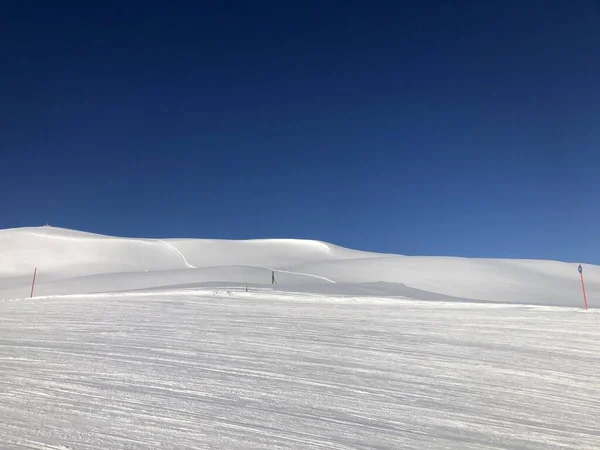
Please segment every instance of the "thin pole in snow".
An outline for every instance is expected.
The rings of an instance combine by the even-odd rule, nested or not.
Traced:
[[[31,293],[30,297],[33,297],[34,293],[34,290],[36,278],[37,268],[35,268],[32,283]]]
[[[585,310],[588,310],[587,300],[585,287],[583,274],[583,270],[581,265],[579,265],[578,270],[580,274],[581,280],[582,288],[584,303]]]

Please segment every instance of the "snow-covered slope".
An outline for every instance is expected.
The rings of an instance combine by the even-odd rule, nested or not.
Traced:
[[[413,301],[371,298],[344,298],[272,292],[205,291],[104,294],[0,302],[0,449],[142,450],[153,449],[337,449],[440,449],[591,450],[600,448],[597,418],[600,405],[600,315],[595,310],[586,314],[572,308]]]
[[[369,294],[401,296],[418,291],[421,299],[438,299],[442,296],[479,301],[507,302],[570,306],[581,306],[581,296],[577,265],[551,261],[452,258],[448,257],[415,257],[378,254],[347,249],[324,242],[288,239],[234,241],[201,239],[144,239],[118,238],[51,227],[0,230],[0,299],[27,297],[34,268],[38,268],[37,295],[72,294],[135,290],[160,287],[191,286],[271,285],[271,271],[276,270],[277,289],[340,294]],[[600,266],[585,265],[590,307],[600,307]]]
[[[230,241],[123,239],[51,228],[0,230],[0,449],[147,449],[151,448],[302,449],[590,449],[600,448],[597,420],[600,394],[600,309],[582,313],[577,265],[558,262],[397,256],[353,251],[322,242],[293,240]],[[590,305],[600,307],[600,267],[585,265]],[[37,298],[27,299],[34,267],[38,268]],[[511,305],[506,303],[535,303],[554,306]],[[270,285],[272,269],[276,272],[277,286]]]
[[[366,260],[340,260],[294,266],[291,270],[318,274],[341,283],[350,282],[368,282],[381,281],[391,283],[399,283],[421,290],[467,299],[500,302],[510,302],[546,305],[577,306],[581,305],[581,286],[576,264],[553,261],[494,259],[479,259],[444,257],[427,257],[385,256]],[[586,277],[586,286],[589,296],[590,306],[600,306],[600,266],[584,265]]]
[[[176,270],[199,267],[237,266],[280,267],[293,264],[302,264],[369,256],[369,253],[351,250],[316,241],[284,239],[235,241],[200,239],[146,239],[120,238],[49,227],[0,230],[0,276],[10,276],[29,275],[35,267],[58,276],[74,276],[107,273]]]

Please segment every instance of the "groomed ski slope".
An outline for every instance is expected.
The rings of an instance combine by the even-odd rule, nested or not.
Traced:
[[[600,449],[600,433],[597,421],[600,411],[600,267],[584,265],[591,311],[582,311],[577,264],[548,261],[484,260],[386,255],[355,251],[316,241],[286,240],[229,241],[211,240],[156,240],[115,238],[55,228],[0,230],[0,449],[291,449]],[[28,298],[33,268],[38,268],[35,298]],[[277,286],[271,286],[271,270],[276,272]]]
[[[206,291],[202,290],[60,297],[0,302],[0,449],[197,449],[208,448],[241,449],[600,449],[598,421],[600,401],[600,314],[570,308],[321,296],[272,292]]]

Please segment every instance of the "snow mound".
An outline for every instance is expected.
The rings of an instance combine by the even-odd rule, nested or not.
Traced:
[[[243,265],[282,268],[291,265],[314,263],[334,260],[373,257],[381,256],[378,254],[351,250],[320,241],[293,239],[280,239],[234,240],[188,239],[169,239],[164,241],[170,244],[182,253],[190,264],[196,267],[206,267],[236,265]]]
[[[291,265],[320,262],[335,259],[369,256],[369,253],[346,249],[322,242],[290,239],[269,239],[238,241],[199,239],[154,239],[120,238],[49,227],[0,230],[0,277],[30,275],[36,266],[46,273],[69,277],[105,273],[115,273],[177,270],[202,267],[233,266],[281,267]]]
[[[0,276],[9,276],[30,275],[36,266],[47,275],[51,273],[57,276],[78,276],[98,273],[167,270],[174,270],[188,267],[180,255],[167,243],[158,240],[117,238],[48,227],[4,230],[0,231]]]

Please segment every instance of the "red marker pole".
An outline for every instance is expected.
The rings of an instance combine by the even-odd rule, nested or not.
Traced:
[[[31,291],[31,295],[29,296],[33,297],[35,284],[37,269],[38,268],[35,268],[33,278]]]
[[[587,300],[585,286],[584,282],[582,266],[580,265],[579,264],[578,270],[580,274],[582,287],[584,303],[585,310],[588,310]]]

